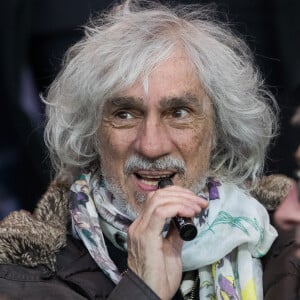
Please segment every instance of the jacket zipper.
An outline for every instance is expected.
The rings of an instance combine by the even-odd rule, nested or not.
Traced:
[[[199,273],[197,272],[193,287],[191,293],[191,295],[190,300],[196,300],[200,298],[198,296],[196,299],[196,295],[199,279]]]

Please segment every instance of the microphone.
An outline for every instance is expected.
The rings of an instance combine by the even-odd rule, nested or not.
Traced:
[[[197,228],[194,224],[192,219],[187,217],[181,217],[177,216],[172,218],[172,220],[179,233],[182,240],[186,241],[190,241],[194,239],[196,237],[197,233]],[[172,180],[168,177],[159,180],[158,184],[158,188],[160,189],[173,184]]]

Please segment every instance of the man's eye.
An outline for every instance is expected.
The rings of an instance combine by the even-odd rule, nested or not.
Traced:
[[[187,109],[183,108],[176,108],[178,109],[174,109],[172,112],[172,117],[177,118],[183,118],[189,115],[189,111]]]
[[[117,116],[118,118],[126,120],[127,119],[132,119],[133,117],[133,116],[130,112],[126,111],[120,111],[116,114],[116,118]]]

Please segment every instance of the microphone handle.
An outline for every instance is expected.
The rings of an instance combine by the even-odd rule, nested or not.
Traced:
[[[181,217],[177,216],[172,218],[172,220],[179,233],[182,240],[186,241],[190,241],[194,239],[196,237],[197,233],[197,228],[194,224],[192,219],[187,217]],[[167,186],[173,185],[173,184],[172,180],[168,177],[159,180],[158,185],[158,189],[163,188]]]

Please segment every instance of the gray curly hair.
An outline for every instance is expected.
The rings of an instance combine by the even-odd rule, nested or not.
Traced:
[[[181,46],[196,69],[199,80],[210,99],[213,105],[215,120],[215,145],[211,157],[209,174],[213,176],[219,176],[226,180],[240,183],[247,179],[254,180],[261,173],[270,139],[276,134],[277,105],[274,99],[265,87],[259,72],[254,66],[252,55],[244,42],[233,34],[226,26],[215,21],[213,11],[207,7],[191,5],[169,7],[150,1],[127,1],[100,16],[85,27],[85,37],[69,49],[65,57],[63,68],[51,86],[44,100],[47,104],[47,123],[45,131],[45,140],[49,149],[54,168],[59,172],[70,169],[77,172],[99,162],[99,136],[97,135],[104,103],[107,99],[119,94],[139,79],[145,79],[154,67],[170,56],[176,47]]]

